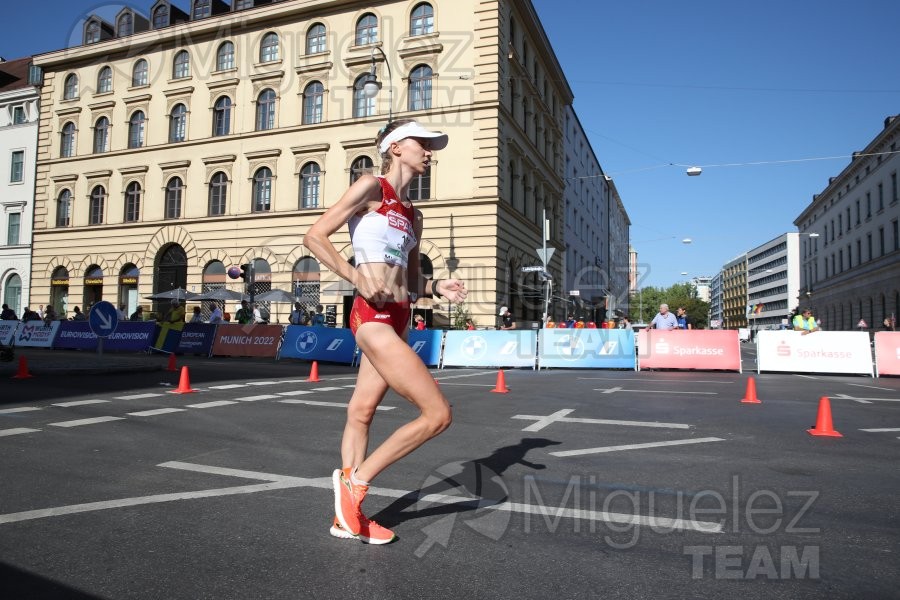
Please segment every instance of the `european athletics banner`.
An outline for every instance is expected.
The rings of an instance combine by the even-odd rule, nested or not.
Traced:
[[[540,329],[538,337],[538,368],[557,368],[637,369],[634,332],[629,329]]]
[[[14,339],[15,346],[26,347],[39,347],[48,348],[52,347],[53,341],[60,326],[60,321],[52,321],[49,325],[45,325],[42,321],[28,321],[30,322],[21,323],[16,331]]]
[[[198,323],[186,323],[181,333],[175,353],[180,354],[191,354],[205,356],[209,356],[215,339],[216,324]]]
[[[351,330],[344,328],[318,327],[290,325],[286,328],[279,358],[296,358],[346,364],[352,364],[356,345]]]
[[[537,330],[484,331],[486,330],[460,331],[447,331],[444,343],[442,366],[481,367],[535,367],[537,335]]]
[[[444,332],[441,330],[416,330],[414,329],[409,331],[408,342],[411,347],[427,366],[436,366],[440,364],[441,348],[442,337]]]

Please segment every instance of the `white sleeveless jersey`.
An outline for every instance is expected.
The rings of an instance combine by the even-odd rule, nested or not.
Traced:
[[[408,255],[417,242],[413,227],[414,209],[410,206],[406,206],[400,201],[391,185],[382,177],[378,177],[382,190],[382,202],[378,209],[362,215],[353,215],[348,221],[350,235],[356,264],[371,263],[385,263],[406,268],[408,264]]]

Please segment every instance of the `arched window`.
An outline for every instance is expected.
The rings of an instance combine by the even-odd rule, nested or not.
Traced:
[[[210,0],[194,0],[192,14],[192,19],[194,20],[209,17],[211,14],[211,5]]]
[[[84,42],[86,44],[92,44],[100,41],[101,37],[101,28],[100,23],[96,20],[92,20],[87,23],[85,31]]]
[[[169,25],[169,10],[167,5],[161,4],[154,10],[152,19],[153,23],[153,28],[157,29],[165,27]]]
[[[420,65],[412,70],[409,79],[409,110],[423,110],[431,108],[432,100],[432,69],[427,65]]]
[[[272,173],[270,169],[266,167],[262,167],[255,172],[253,180],[252,191],[253,212],[268,212],[271,208],[272,180]]]
[[[4,290],[3,302],[18,315],[22,309],[22,283],[21,278],[18,274],[14,273],[7,278],[5,283]]]
[[[128,144],[128,148],[141,148],[144,144],[144,137],[146,120],[143,111],[138,110],[133,113],[129,121]]]
[[[279,60],[279,39],[277,34],[273,32],[268,32],[262,39],[260,47],[259,59],[261,63],[270,62]]]
[[[363,174],[371,174],[374,166],[372,159],[367,156],[361,156],[354,160],[351,165],[350,178],[350,183],[351,185],[360,178]]]
[[[300,208],[315,208],[319,206],[320,184],[320,175],[321,171],[319,165],[314,162],[309,162],[302,167],[300,177]]]
[[[216,102],[214,106],[213,132],[213,136],[222,136],[230,134],[231,107],[232,106],[231,99],[227,96],[221,96]]]
[[[127,36],[134,33],[133,22],[133,15],[129,12],[124,12],[119,18],[117,25],[117,30],[116,35],[119,37]]]
[[[165,201],[165,219],[176,219],[181,217],[183,187],[182,180],[178,177],[174,177],[166,184]]]
[[[222,172],[217,172],[212,177],[209,184],[208,213],[209,216],[225,215],[226,206],[227,190],[228,181],[226,174]]]
[[[321,82],[315,81],[308,84],[305,88],[303,94],[303,101],[302,124],[313,124],[322,122],[323,118],[323,110],[324,88]]]
[[[140,215],[140,207],[142,194],[141,185],[137,182],[132,182],[126,187],[125,200],[125,205],[124,218],[125,222],[134,222],[138,220]]]
[[[411,14],[410,27],[410,36],[416,36],[433,33],[434,29],[434,11],[432,5],[424,2],[417,5],[413,10]]]
[[[102,117],[97,120],[94,128],[93,153],[101,153],[109,151],[109,119],[106,117]]]
[[[60,192],[57,199],[56,224],[57,227],[68,227],[71,223],[70,219],[71,215],[71,192],[69,189],[65,189]]]
[[[308,29],[306,37],[306,54],[312,54],[326,52],[326,29],[324,25],[320,23],[315,23]]]
[[[149,82],[149,66],[147,60],[143,59],[139,59],[133,66],[132,79],[132,87],[146,86]]]
[[[177,79],[190,77],[190,58],[189,54],[186,50],[177,51],[173,61],[173,79]]]
[[[173,106],[170,116],[169,129],[169,143],[181,142],[186,139],[186,129],[187,109],[184,104],[180,103]]]
[[[64,83],[64,88],[63,99],[68,100],[78,98],[78,76],[74,73],[66,76]]]
[[[216,63],[216,70],[219,71],[234,69],[234,44],[229,41],[225,41],[217,48]]]
[[[90,196],[89,217],[89,224],[94,225],[103,224],[106,194],[105,189],[101,186],[97,185],[93,189]]]
[[[75,134],[76,130],[74,122],[66,122],[61,131],[61,142],[60,153],[61,157],[69,157],[74,156],[75,150]]]
[[[365,13],[356,23],[355,46],[373,44],[378,41],[378,22],[376,16],[370,13]]]
[[[273,89],[265,89],[259,95],[257,99],[256,114],[256,131],[273,129],[275,125],[275,109],[276,95]]]
[[[107,93],[112,91],[112,71],[109,66],[105,66],[99,71],[97,85],[97,93]]]
[[[370,74],[366,73],[357,78],[354,83],[353,102],[353,116],[357,118],[372,116],[375,114],[375,97],[371,98],[366,95],[364,89],[365,84],[368,80]]]

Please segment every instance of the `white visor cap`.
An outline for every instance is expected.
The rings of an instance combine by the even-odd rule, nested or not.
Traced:
[[[380,153],[387,152],[391,144],[410,137],[427,139],[431,140],[431,150],[443,150],[447,145],[449,141],[448,135],[443,133],[429,131],[414,121],[396,128],[392,131],[384,138],[379,146]]]

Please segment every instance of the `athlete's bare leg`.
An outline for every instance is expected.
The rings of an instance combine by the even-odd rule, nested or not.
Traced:
[[[367,355],[362,355],[356,385],[347,409],[347,420],[344,431],[341,445],[342,465],[346,467],[355,467],[361,464],[365,458],[367,453],[369,429],[377,407],[381,402],[388,389],[388,385],[370,362]]]
[[[358,466],[356,477],[363,481],[370,481],[387,467],[446,429],[451,424],[451,411],[448,403],[425,365],[404,339],[396,335],[388,325],[377,323],[363,323],[356,332],[356,342],[384,383],[411,402],[420,410],[420,416],[398,429]]]

